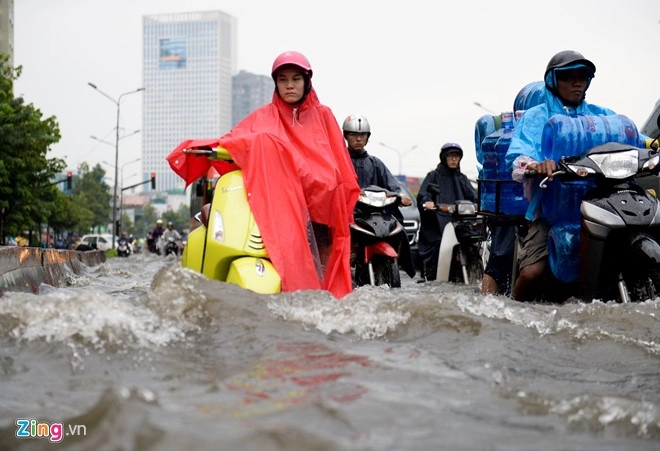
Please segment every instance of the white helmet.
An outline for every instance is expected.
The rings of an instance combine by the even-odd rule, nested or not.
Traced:
[[[371,135],[369,122],[368,122],[367,118],[360,114],[351,114],[344,120],[342,128],[344,133],[344,137],[346,137],[348,133],[367,133],[367,138]]]

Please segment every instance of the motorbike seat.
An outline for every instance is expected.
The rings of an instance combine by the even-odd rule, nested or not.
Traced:
[[[211,203],[207,203],[202,206],[200,211],[202,224],[204,224],[204,226],[208,227],[210,213],[211,207]]]

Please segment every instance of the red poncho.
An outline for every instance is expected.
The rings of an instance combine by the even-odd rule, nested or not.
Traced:
[[[297,110],[274,94],[271,103],[256,110],[237,125],[232,131],[218,139],[184,141],[166,157],[170,166],[188,185],[203,175],[212,163],[207,158],[183,153],[186,148],[224,146],[243,172],[248,199],[270,257],[281,277],[283,291],[307,289],[326,289],[339,299],[352,291],[350,268],[350,234],[349,225],[353,220],[353,211],[359,191],[355,173],[341,131],[331,110],[320,103],[313,88]],[[321,280],[318,276],[313,255],[307,240],[309,220],[328,226],[332,242]],[[225,162],[214,162],[213,166],[223,175],[233,166]]]

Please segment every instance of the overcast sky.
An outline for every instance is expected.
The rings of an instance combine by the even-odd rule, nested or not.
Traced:
[[[550,56],[563,49],[579,50],[598,67],[587,98],[590,102],[606,106],[633,119],[641,129],[660,96],[660,0],[586,0],[522,1],[464,0],[460,1],[416,0],[398,1],[376,0],[16,0],[15,5],[15,64],[24,66],[14,92],[39,108],[45,116],[57,116],[63,138],[49,155],[64,158],[74,170],[83,160],[93,165],[104,160],[114,164],[114,147],[90,139],[90,134],[114,143],[116,106],[86,85],[91,82],[113,97],[142,86],[142,19],[144,15],[214,10],[223,11],[237,17],[238,69],[268,75],[273,59],[284,50],[298,50],[307,55],[314,69],[313,82],[322,103],[330,107],[340,123],[350,112],[364,113],[371,123],[372,135],[367,151],[382,158],[395,174],[399,172],[399,155],[404,174],[421,177],[437,165],[440,145],[451,140],[462,145],[466,154],[461,168],[474,177],[474,123],[485,111],[474,105],[475,101],[495,112],[510,110],[517,92],[527,83],[541,79]],[[120,161],[126,181],[141,169],[139,162],[131,164],[141,153],[141,134],[120,139]],[[141,127],[141,94],[134,94],[121,101],[121,125],[127,134]],[[206,137],[181,136],[181,140]]]

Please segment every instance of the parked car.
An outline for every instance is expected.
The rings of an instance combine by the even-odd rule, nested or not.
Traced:
[[[416,268],[419,270],[421,266],[417,248],[419,236],[420,223],[421,224],[419,211],[417,207],[416,198],[410,191],[404,182],[399,181],[399,184],[403,193],[412,199],[412,204],[409,206],[399,206],[404,218],[404,225],[412,253]]]
[[[76,249],[79,250],[85,250],[96,249],[106,251],[112,248],[112,244],[113,238],[111,234],[89,234],[83,236],[80,241]],[[115,249],[117,248],[117,244],[118,238],[115,238]]]

